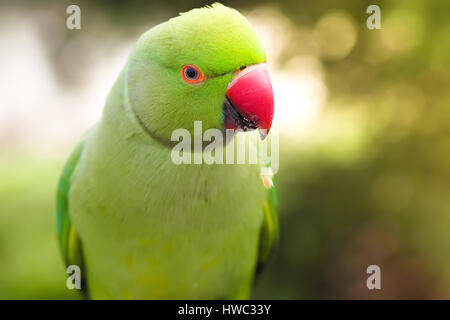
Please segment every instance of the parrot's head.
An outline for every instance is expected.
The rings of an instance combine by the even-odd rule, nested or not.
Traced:
[[[194,121],[201,121],[203,131],[211,128],[224,129],[239,129],[245,131],[259,128],[263,139],[270,129],[272,122],[274,107],[272,87],[265,64],[266,54],[262,44],[248,20],[235,10],[216,3],[209,7],[191,10],[153,28],[146,32],[138,41],[130,57],[126,72],[128,100],[139,121],[149,133],[163,141],[170,142],[172,133],[175,129],[184,128],[193,133]]]

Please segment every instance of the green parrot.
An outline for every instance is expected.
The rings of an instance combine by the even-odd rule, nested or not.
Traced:
[[[59,182],[57,198],[57,234],[65,265],[79,265],[83,279],[82,289],[87,297],[94,299],[245,299],[249,297],[255,274],[266,264],[278,239],[277,196],[270,176],[261,177],[261,164],[175,164],[171,159],[173,131],[181,127],[193,133],[195,121],[201,121],[203,130],[209,129],[250,131],[259,128],[263,139],[271,127],[274,105],[272,88],[265,65],[266,55],[260,40],[248,21],[237,11],[217,3],[211,6],[191,10],[152,28],[141,36],[107,98],[101,120],[85,134],[68,159]]]

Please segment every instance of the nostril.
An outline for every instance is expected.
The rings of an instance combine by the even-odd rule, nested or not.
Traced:
[[[246,66],[242,66],[238,69],[241,71],[242,71],[247,68],[246,67]]]

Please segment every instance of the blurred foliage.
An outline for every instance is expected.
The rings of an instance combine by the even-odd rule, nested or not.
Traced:
[[[77,294],[72,291],[67,290],[65,286],[66,276],[62,261],[59,256],[56,238],[55,215],[56,203],[55,205],[56,185],[63,162],[52,159],[34,157],[27,154],[15,154],[0,157],[0,292],[0,299],[59,299],[78,298]]]
[[[326,20],[321,20],[327,12],[346,12],[355,22],[355,39],[338,38],[338,44],[355,41],[349,52],[320,55],[328,97],[321,114],[321,124],[314,128],[309,141],[282,140],[279,172],[277,177],[280,206],[281,240],[274,261],[255,287],[254,298],[296,299],[319,298],[450,298],[450,108],[450,26],[448,18],[450,2],[436,1],[281,1],[250,1],[243,4],[237,1],[223,2],[238,9],[251,9],[266,5],[280,9],[297,28],[321,26],[316,34],[319,49],[327,48],[328,38],[321,42],[321,30],[329,30]],[[55,189],[64,158],[53,159],[39,158],[34,155],[1,152],[0,165],[0,298],[72,298],[77,296],[65,289],[65,275],[58,254],[54,231]],[[181,3],[169,1],[78,1],[92,19],[104,19],[111,30],[91,30],[87,17],[84,27],[95,35],[108,32],[134,37],[149,26],[145,21],[157,19],[163,21],[181,11],[204,5],[202,1],[185,1]],[[382,272],[382,290],[369,291],[366,287],[366,267],[372,264],[380,265]],[[365,26],[367,15],[364,10],[370,4],[378,4],[381,8],[382,30],[368,30]],[[18,2],[14,5],[32,8],[45,5],[63,13],[67,5],[64,1]],[[280,67],[300,50],[303,43],[292,43],[294,49],[284,52]],[[52,56],[56,71],[67,77],[58,57],[58,48],[53,48]],[[345,22],[337,26],[350,30]],[[328,16],[337,20],[341,16]]]

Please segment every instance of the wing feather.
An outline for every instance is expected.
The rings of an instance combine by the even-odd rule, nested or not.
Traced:
[[[263,208],[264,219],[260,234],[259,249],[258,261],[256,273],[259,274],[264,268],[267,264],[273,254],[275,248],[278,242],[279,233],[278,218],[277,210],[278,204],[278,198],[274,182],[269,189],[267,198],[264,203]]]
[[[70,220],[69,199],[69,195],[71,184],[71,179],[74,171],[78,163],[82,153],[84,145],[84,139],[75,147],[65,165],[59,182],[57,196],[57,234],[61,253],[66,266],[73,265],[78,265],[82,271],[82,289],[83,293],[87,298],[87,291],[84,273],[85,273],[85,269],[81,242],[75,229]]]

